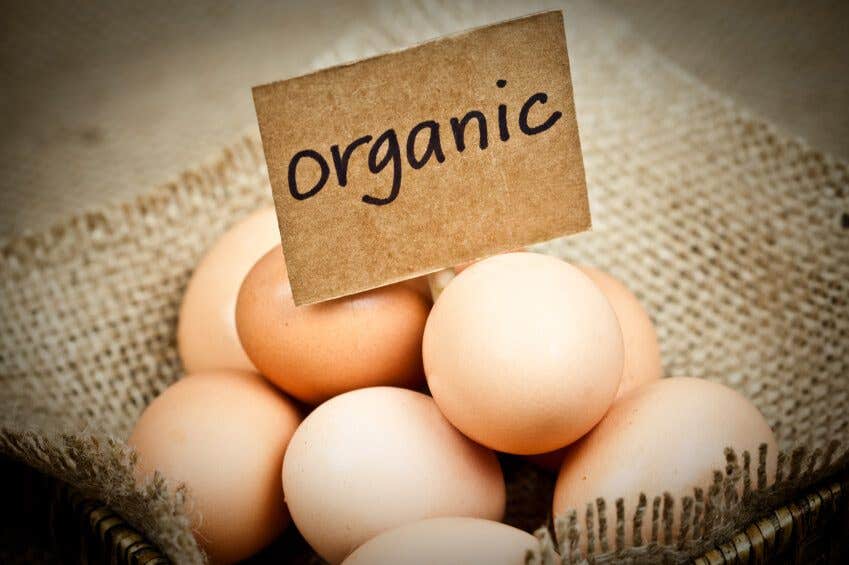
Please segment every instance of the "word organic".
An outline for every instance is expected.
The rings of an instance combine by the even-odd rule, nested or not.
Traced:
[[[329,147],[330,159],[314,149],[303,149],[294,154],[288,165],[288,185],[291,196],[297,200],[306,200],[318,194],[330,181],[331,169],[328,160],[332,161],[334,176],[339,187],[347,187],[349,164],[360,147],[362,154],[371,143],[366,156],[368,169],[373,175],[380,175],[386,168],[391,170],[391,187],[387,196],[363,195],[362,202],[379,206],[391,203],[398,197],[402,184],[402,152],[398,134],[395,129],[387,129],[375,139],[372,135],[366,135],[353,140],[342,149],[337,143]],[[474,122],[477,143],[480,150],[485,150],[489,146],[492,127],[481,110],[471,110],[461,117],[452,117],[449,122],[450,133],[445,132],[440,123],[433,120],[425,120],[415,125],[407,134],[405,146],[406,160],[412,170],[423,169],[432,159],[441,164],[446,158],[444,140],[462,154],[468,146],[467,136],[470,125]],[[529,97],[518,111],[517,122],[518,130],[523,134],[529,136],[540,134],[553,127],[562,116],[560,111],[551,112],[541,120],[539,110],[532,112],[536,105],[546,105],[549,96],[544,92],[537,92]],[[506,143],[511,137],[507,105],[499,104],[497,110],[497,126],[498,140]],[[301,186],[304,175],[299,175],[299,170],[309,166],[310,161],[319,168],[318,179],[310,186]],[[507,87],[507,81],[502,79],[495,83],[500,88]]]
[[[358,293],[515,248],[587,230],[591,223],[562,12],[551,11],[518,18],[426,42],[417,46],[254,87],[252,91],[293,299],[298,307]]]

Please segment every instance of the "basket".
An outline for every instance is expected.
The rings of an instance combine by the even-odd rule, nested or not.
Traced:
[[[587,25],[569,37],[576,100],[595,231],[542,245],[536,250],[598,266],[626,283],[646,306],[658,329],[666,376],[691,376],[723,382],[749,397],[774,429],[781,449],[779,487],[758,492],[715,516],[712,527],[676,546],[653,543],[626,554],[605,541],[593,560],[670,561],[777,560],[845,557],[846,504],[849,422],[849,178],[848,165],[784,135],[673,68],[625,29]],[[203,563],[184,510],[191,499],[184,488],[171,490],[161,481],[139,488],[132,477],[133,457],[123,442],[143,408],[182,373],[175,345],[176,315],[190,272],[208,246],[234,222],[271,199],[259,142],[249,135],[206,164],[130,203],[104,207],[70,219],[45,232],[0,242],[0,453],[58,480],[52,529],[65,556],[118,563],[151,562]],[[510,458],[503,460],[508,486],[508,520],[529,530],[546,523],[550,479]],[[289,562],[311,562],[293,528],[269,552],[284,551]],[[617,532],[629,518],[618,516],[606,525],[599,514],[593,532]],[[663,493],[646,493],[656,512],[667,504]],[[735,459],[718,472],[719,484],[738,470]],[[335,52],[321,66],[339,61]]]
[[[844,563],[849,559],[849,546],[845,534],[849,529],[849,476],[820,486],[732,534],[729,538],[693,560],[694,565],[705,565],[779,563],[785,564]],[[54,548],[64,561],[96,564],[163,565],[171,562],[140,534],[106,505],[86,497],[57,481],[52,502],[50,529],[54,534]],[[286,543],[302,545],[304,540],[290,536]],[[261,557],[253,561],[261,562]]]

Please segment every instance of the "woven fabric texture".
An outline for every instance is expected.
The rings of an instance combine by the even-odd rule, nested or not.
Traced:
[[[696,376],[729,384],[751,398],[775,429],[782,450],[779,488],[752,494],[758,485],[748,485],[741,502],[728,482],[740,480],[739,467],[757,467],[760,454],[719,454],[716,488],[677,506],[660,493],[648,493],[643,518],[658,522],[659,538],[626,554],[640,559],[683,558],[817,479],[847,467],[845,440],[849,425],[849,166],[779,133],[668,64],[624,27],[599,26],[590,12],[569,13],[569,46],[594,225],[593,232],[539,246],[542,251],[600,266],[626,282],[646,305],[659,330],[666,376]],[[0,301],[0,450],[107,502],[178,563],[203,562],[183,510],[191,501],[184,488],[171,493],[161,480],[138,489],[131,478],[132,457],[122,442],[147,403],[182,374],[175,346],[176,315],[185,284],[202,252],[232,223],[271,198],[258,140],[248,136],[223,152],[220,157],[137,200],[74,217],[46,232],[2,243]],[[397,10],[381,16],[407,33],[393,37],[367,28],[342,39],[314,66],[323,66],[399,47],[429,37],[440,27],[431,13]],[[600,560],[616,555],[620,531],[633,519],[616,511],[616,501],[606,501],[609,517],[573,515],[561,519],[554,540],[542,534],[543,543],[578,548],[573,536],[586,534],[590,521]],[[511,512],[527,523],[549,505],[533,474],[510,471]],[[488,14],[459,10],[451,16],[457,27],[469,27],[516,14],[503,6]],[[685,541],[672,546],[662,543],[673,507],[691,523]]]

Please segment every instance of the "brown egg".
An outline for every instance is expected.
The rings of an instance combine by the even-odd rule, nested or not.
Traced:
[[[514,454],[536,454],[559,448],[579,438],[595,425],[608,409],[618,389],[623,367],[623,340],[614,311],[598,287],[578,269],[558,259],[532,253],[510,253],[487,258],[470,267],[453,279],[437,300],[426,325],[423,347],[424,364],[430,391],[445,416],[467,436],[491,448]]]
[[[270,207],[254,213],[234,226],[216,241],[196,267],[185,292],[180,310],[177,333],[178,350],[186,372],[222,369],[256,371],[240,344],[235,325],[235,309],[238,292],[244,278],[258,259],[280,242],[274,209]]]
[[[344,565],[480,565],[525,565],[527,552],[538,550],[539,544],[536,538],[529,533],[498,522],[473,518],[446,517],[423,520],[398,527],[378,535],[361,546],[344,561]]]
[[[568,449],[555,488],[553,511],[556,517],[573,508],[583,517],[587,503],[595,503],[596,497],[606,497],[609,510],[617,498],[623,497],[626,523],[631,524],[641,491],[648,497],[647,519],[643,519],[642,538],[648,542],[651,534],[651,506],[653,498],[667,492],[674,497],[693,496],[695,487],[709,488],[715,470],[723,471],[726,463],[724,453],[725,447],[734,447],[741,458],[743,450],[748,450],[753,456],[752,484],[757,484],[754,471],[757,467],[759,445],[768,444],[767,474],[771,482],[775,472],[777,447],[772,431],[758,410],[742,395],[726,386],[700,379],[684,378],[668,378],[645,385],[617,400],[602,421],[588,434]],[[631,526],[625,528],[626,543],[632,544],[633,534]],[[680,500],[676,504],[674,527],[678,526],[681,504]]]
[[[617,394],[617,398],[640,385],[660,379],[662,375],[660,349],[654,326],[649,316],[636,297],[624,284],[610,275],[587,265],[578,267],[590,277],[602,291],[615,311],[623,335],[625,356],[622,380]]]
[[[410,390],[388,387],[376,387],[357,390],[340,395],[319,406],[306,418],[291,440],[283,466],[282,479],[287,504],[297,528],[317,553],[332,563],[338,563],[361,544],[381,532],[413,521],[440,516],[464,516],[500,520],[505,510],[505,485],[499,464],[494,454],[463,436],[444,418],[430,397]]]
[[[398,284],[405,284],[420,294],[428,305],[432,304],[431,292],[428,280],[428,276],[422,276],[407,280]]]
[[[129,443],[138,452],[137,479],[143,483],[157,470],[174,486],[184,482],[188,487],[195,512],[192,517],[197,540],[215,563],[231,563],[248,557],[264,547],[280,533],[289,520],[283,499],[280,471],[286,446],[300,421],[300,415],[293,404],[257,374],[235,371],[203,372],[185,377],[168,388],[147,407],[132,432]]]
[[[281,248],[277,246],[260,260],[249,273],[239,293],[236,316],[239,335],[249,357],[263,375],[289,394],[307,403],[317,404],[337,394],[367,386],[384,385],[415,387],[422,383],[421,340],[429,306],[420,293],[407,284],[396,284],[318,304],[296,307],[293,301]]]
[[[578,266],[581,270],[591,278],[601,290],[612,306],[617,316],[623,336],[624,346],[624,360],[623,375],[616,398],[619,398],[634,388],[661,378],[662,374],[660,350],[654,326],[649,316],[638,300],[625,285],[610,275],[589,266]],[[566,449],[560,449],[555,451],[527,457],[529,460],[544,469],[555,471],[559,469]]]

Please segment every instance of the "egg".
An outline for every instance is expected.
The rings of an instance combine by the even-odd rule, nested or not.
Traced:
[[[284,504],[280,474],[285,449],[301,418],[294,404],[258,375],[240,371],[209,371],[185,377],[168,388],[147,407],[133,429],[129,442],[139,455],[135,474],[140,484],[148,480],[158,470],[172,486],[185,482],[191,495],[192,520],[197,541],[215,563],[232,563],[252,555],[272,541],[290,521]]]
[[[524,565],[529,552],[537,551],[539,544],[535,537],[523,531],[501,523],[476,518],[446,517],[424,520],[401,526],[378,535],[364,544],[344,561],[344,565],[478,565],[484,563],[490,565]]]
[[[500,520],[504,514],[506,493],[502,472],[494,453],[464,437],[444,418],[431,398],[418,392],[392,387],[372,387],[349,392],[335,397],[316,408],[303,422],[290,442],[282,470],[282,482],[287,504],[298,530],[317,553],[331,563],[338,563],[360,545],[383,531],[421,519],[444,516],[461,516]]]
[[[401,283],[407,285],[420,294],[429,306],[432,304],[432,298],[428,278],[428,276],[421,276],[406,280]]]
[[[177,334],[178,351],[186,372],[222,369],[257,371],[243,350],[237,334],[235,320],[236,297],[243,280],[258,259],[280,242],[280,238],[274,209],[270,207],[256,212],[238,223],[217,240],[196,267],[188,284],[180,307]]]
[[[651,500],[667,491],[674,497],[693,496],[695,487],[708,488],[712,482],[713,470],[725,470],[725,447],[733,447],[740,455],[747,449],[752,455],[752,484],[756,485],[759,445],[768,445],[767,477],[770,482],[775,475],[777,444],[770,427],[755,406],[739,393],[724,385],[700,379],[678,377],[663,379],[637,388],[616,402],[601,422],[588,434],[568,449],[556,483],[553,504],[554,516],[560,516],[569,509],[576,509],[582,517],[588,503],[594,503],[597,497],[605,497],[610,505],[618,498],[623,498],[626,523],[631,524],[641,492],[647,494],[649,506],[642,527],[642,539],[648,541],[651,534]],[[633,528],[625,527],[626,544],[633,542]],[[676,506],[674,529],[680,521],[677,513],[681,508],[679,501]]]
[[[260,260],[247,275],[238,296],[236,314],[238,334],[248,356],[262,374],[287,393],[309,404],[317,404],[337,394],[364,387],[382,385],[417,387],[423,383],[421,352],[422,336],[430,305],[420,293],[409,284],[396,284],[317,304],[295,307],[281,247],[277,246]]]
[[[598,287],[579,269],[553,257],[525,252],[496,255],[468,267],[449,283],[436,302],[425,327],[423,350],[425,373],[433,398],[448,420],[467,436],[490,448],[514,454],[537,454],[557,449],[579,438],[593,427],[607,411],[619,387],[624,356],[622,335],[613,309]]]
[[[608,274],[592,267],[582,265],[578,267],[599,287],[614,309],[622,332],[624,343],[624,364],[622,378],[616,398],[622,396],[629,391],[643,384],[660,379],[662,374],[660,349],[655,329],[650,317],[634,294],[620,281]]]
[[[662,372],[660,350],[654,326],[649,316],[636,297],[625,285],[607,273],[591,267],[582,265],[578,267],[599,287],[614,309],[623,335],[624,351],[624,359],[623,374],[616,397],[619,398],[634,388],[661,378]],[[560,468],[565,452],[565,447],[555,451],[528,457],[532,462],[544,469],[555,472]]]

